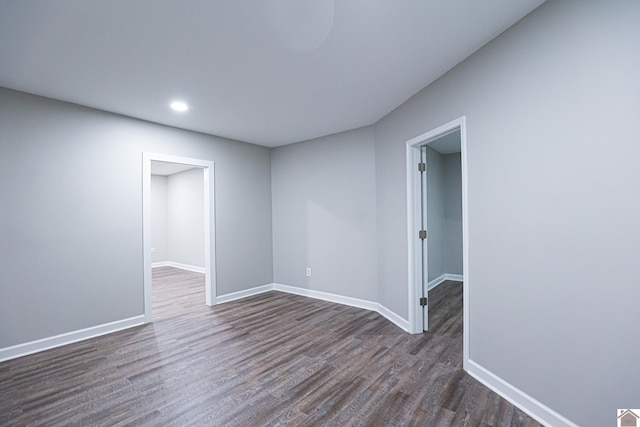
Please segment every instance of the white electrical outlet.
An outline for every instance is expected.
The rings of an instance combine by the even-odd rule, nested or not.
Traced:
[[[151,249],[151,253],[155,253],[156,251],[155,247],[152,247]]]
[[[307,267],[306,270],[306,277],[311,277],[311,268]]]

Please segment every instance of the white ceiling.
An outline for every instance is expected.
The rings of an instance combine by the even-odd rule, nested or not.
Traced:
[[[168,176],[196,168],[192,165],[188,165],[177,163],[166,162],[160,161],[151,161],[151,174],[153,175]]]
[[[541,4],[544,0],[241,0],[112,0],[96,1],[74,0],[0,0],[0,86],[63,100],[160,123],[267,146],[284,145],[375,123],[424,87]],[[178,114],[167,108],[170,101],[179,98],[190,104],[190,111]]]
[[[429,147],[437,151],[442,154],[452,154],[461,152],[461,134],[459,129],[455,131],[442,136],[433,141],[429,143]]]

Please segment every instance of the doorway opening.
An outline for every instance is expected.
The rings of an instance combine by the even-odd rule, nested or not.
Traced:
[[[411,333],[420,333],[428,329],[429,289],[446,280],[463,280],[463,362],[466,368],[468,357],[468,346],[469,330],[468,325],[469,291],[468,256],[468,220],[466,122],[466,117],[462,117],[407,141],[407,190],[409,277],[409,324]],[[430,182],[429,171],[444,170],[447,163],[451,165],[448,175],[459,173],[460,194],[461,222],[461,244],[454,243],[460,236],[447,235],[447,229],[452,235],[456,229],[447,226],[446,215],[439,215],[434,209],[434,198],[439,198],[445,201],[448,189],[443,187],[438,189],[435,181],[446,181],[433,174]],[[452,264],[447,262],[441,254],[446,253],[461,254],[461,261],[453,259]],[[459,152],[459,158],[446,156]],[[448,244],[447,239],[453,240],[454,244]],[[454,167],[457,159],[459,170]],[[429,258],[430,244],[432,254]],[[448,181],[456,183],[456,179]]]
[[[216,296],[215,254],[214,163],[210,161],[152,153],[143,153],[143,261],[144,303],[145,322],[149,323],[153,320],[152,309],[152,273],[154,253],[160,252],[166,258],[167,247],[156,238],[155,245],[152,241],[152,231],[154,227],[152,213],[152,179],[157,186],[162,183],[160,178],[180,173],[180,179],[173,180],[177,183],[183,182],[187,184],[196,180],[194,187],[198,189],[195,194],[185,194],[180,190],[176,193],[182,197],[190,197],[202,211],[187,213],[192,218],[185,218],[182,222],[196,219],[197,224],[188,224],[188,230],[193,234],[192,239],[204,241],[204,245],[194,249],[193,245],[181,248],[182,262],[165,264],[188,270],[205,273],[205,304],[210,306],[215,304]],[[181,200],[179,205],[183,205],[189,200]],[[178,230],[184,234],[186,230]]]

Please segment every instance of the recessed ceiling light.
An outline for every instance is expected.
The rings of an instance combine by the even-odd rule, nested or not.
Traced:
[[[175,101],[171,103],[170,106],[174,111],[180,112],[184,112],[188,110],[189,108],[187,104],[185,102],[181,101]]]

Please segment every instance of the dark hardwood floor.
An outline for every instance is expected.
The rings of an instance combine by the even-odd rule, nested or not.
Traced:
[[[204,304],[203,275],[166,267],[154,269],[154,323],[0,363],[0,425],[163,426],[203,425],[208,426],[539,426],[536,422],[462,371],[462,284],[446,282],[431,292],[431,332],[410,336],[374,312],[277,292],[270,292],[210,308]]]

